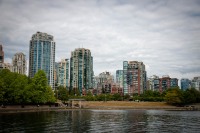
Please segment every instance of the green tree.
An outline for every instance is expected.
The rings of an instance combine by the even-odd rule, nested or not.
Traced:
[[[17,74],[17,76],[15,80],[11,83],[10,88],[12,91],[11,90],[10,95],[13,99],[12,98],[12,103],[16,103],[19,104],[24,103],[24,98],[23,100],[24,96],[23,97],[25,89],[25,88],[28,84],[28,80],[27,76],[19,74]]]
[[[131,95],[127,94],[124,96],[124,100],[129,100],[130,96]]]
[[[183,95],[182,91],[178,88],[171,88],[167,90],[165,97],[165,101],[170,104],[176,105],[177,104],[183,104]]]
[[[122,99],[121,95],[117,93],[115,94],[113,94],[112,99],[115,101],[121,101]]]
[[[35,75],[32,80],[32,82],[30,86],[32,90],[31,89],[32,93],[32,101],[35,103],[44,103],[52,101],[55,101],[55,99],[54,95],[52,91],[48,85],[46,75],[44,71],[43,70],[39,70]],[[35,89],[32,89],[33,88]],[[50,100],[51,99],[53,100]]]
[[[53,92],[51,87],[48,86],[45,93],[46,95],[45,96],[46,102],[51,103],[52,103],[56,102],[56,98],[54,96],[54,92]],[[66,99],[65,98],[65,100],[66,100]]]
[[[96,100],[101,101],[105,101],[105,97],[106,99],[105,94],[101,94],[96,96]]]
[[[188,88],[185,92],[184,90],[184,101],[186,104],[189,103],[195,103],[199,102],[200,96],[200,92],[193,88],[189,89]]]
[[[5,91],[5,86],[3,81],[1,77],[0,78],[0,103],[4,104],[2,103],[4,103],[4,97],[5,93],[6,89]]]
[[[17,73],[13,73],[11,72],[7,69],[4,69],[0,71],[1,82],[2,82],[1,84],[3,85],[2,88],[4,91],[2,92],[3,94],[3,102],[6,103],[11,103],[15,102],[13,100],[13,88],[11,86],[13,82],[14,82],[18,75]]]
[[[66,90],[68,89],[62,86],[59,86],[58,89],[58,93],[57,91],[58,95],[58,99],[64,102],[66,102],[69,98],[69,92]]]
[[[93,96],[91,91],[88,91],[86,95],[89,96]]]

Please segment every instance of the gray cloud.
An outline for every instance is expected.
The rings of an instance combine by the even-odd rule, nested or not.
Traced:
[[[200,2],[197,0],[177,0],[179,1],[169,0],[162,1],[156,0],[147,0],[141,1],[137,0],[125,1],[120,0],[116,1],[112,0],[97,1],[89,0],[84,1],[80,0],[70,1],[59,0],[54,2],[46,0],[41,1],[37,0],[33,1],[17,0],[10,1],[2,0],[0,3],[0,42],[3,43],[6,59],[7,61],[11,61],[12,56],[17,52],[21,51],[25,53],[28,59],[29,42],[32,35],[38,31],[45,32],[54,36],[56,43],[56,62],[63,58],[70,58],[70,52],[76,48],[83,47],[90,49],[94,58],[94,70],[96,75],[105,70],[110,71],[114,74],[117,69],[122,69],[123,60],[136,60],[145,62],[148,76],[155,74],[160,76],[167,74],[180,78],[188,76],[190,79],[194,76],[200,75],[200,37]]]

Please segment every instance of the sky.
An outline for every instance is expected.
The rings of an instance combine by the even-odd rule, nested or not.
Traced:
[[[116,71],[123,69],[123,61],[140,61],[145,64],[148,77],[155,75],[159,76],[168,75],[172,78],[187,78],[191,79],[196,76],[200,76],[200,0],[125,0],[33,0],[0,0],[0,42],[3,46],[5,57],[5,62],[11,63],[13,55],[18,52],[22,52],[25,54],[28,62],[29,56],[29,42],[33,34],[38,31],[47,33],[54,36],[54,40],[56,43],[56,55],[55,60],[57,62],[65,58],[70,58],[71,52],[78,48],[85,48],[90,49],[93,57],[94,74],[97,75],[102,72],[108,71],[115,75]]]

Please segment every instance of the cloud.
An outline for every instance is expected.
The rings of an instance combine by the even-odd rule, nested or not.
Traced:
[[[137,1],[139,0],[129,1],[114,0],[92,1],[88,0],[84,1],[80,0],[70,1],[59,0],[54,2],[50,2],[46,0],[41,1],[37,0],[33,1],[17,0],[10,1],[2,0],[0,6],[0,41],[3,45],[6,57],[6,61],[10,61],[13,55],[17,52],[21,51],[25,53],[28,60],[29,44],[32,35],[38,31],[45,32],[54,36],[56,44],[56,61],[66,58],[70,58],[71,51],[79,47],[84,47],[90,49],[94,58],[94,69],[95,75],[107,70],[114,74],[117,69],[122,69],[123,61],[136,60],[144,62],[146,66],[148,77],[155,74],[160,76],[167,74],[180,78],[186,76],[192,77],[200,74],[200,37],[200,2],[197,0],[186,1],[188,0],[177,1],[169,0],[163,1],[151,0]]]

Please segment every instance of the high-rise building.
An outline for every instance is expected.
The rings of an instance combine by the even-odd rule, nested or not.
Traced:
[[[58,88],[58,84],[59,70],[59,63],[57,62],[55,62],[54,76],[55,89],[57,86]]]
[[[29,57],[29,77],[34,77],[34,76],[38,71],[39,70],[44,70],[44,71],[46,74],[48,80],[48,84],[54,89],[55,85],[54,80],[54,75],[55,57],[55,47],[56,43],[54,41],[54,37],[51,35],[46,34],[48,33],[37,32],[37,33],[32,35],[32,39],[30,40]]]
[[[71,52],[70,65],[70,88],[73,89],[78,89],[81,95],[83,91],[81,90],[86,89],[84,90],[88,91],[88,89],[93,88],[93,58],[89,49],[82,48],[78,48]]]
[[[58,77],[58,86],[62,86],[68,88],[69,86],[69,60],[67,59],[62,59],[61,62],[58,62],[58,72],[56,72],[58,76],[57,79]]]
[[[146,91],[146,75],[145,64],[144,66],[143,62],[133,61],[124,61],[123,64],[123,85],[124,91],[123,89],[124,95],[129,94],[129,95],[136,94],[142,94],[145,89]]]
[[[3,47],[4,46],[0,45],[0,63],[4,63],[4,54]]]
[[[178,79],[176,78],[170,78],[169,75],[163,75],[162,78],[159,79],[159,90],[162,94],[162,92],[167,90],[168,89],[172,87],[173,88],[174,87],[178,87]]]
[[[169,87],[170,89],[170,77],[167,75],[163,75],[161,79],[160,77],[160,87],[159,88],[160,92],[162,92],[168,89]]]
[[[170,81],[170,87],[178,87],[178,79],[176,78],[171,78]]]
[[[200,91],[200,77],[194,77],[192,80],[192,88],[194,88],[199,91]]]
[[[116,73],[116,83],[118,83],[121,89],[122,87],[123,89],[123,70],[117,70]]]
[[[98,92],[103,93],[107,93],[107,94],[111,93],[111,89],[113,82],[114,84],[114,79],[113,74],[112,76],[110,72],[103,72],[99,74],[98,79]]]
[[[190,88],[191,88],[191,81],[190,80],[186,78],[182,78],[181,81],[181,89],[185,91],[186,90]]]
[[[155,75],[151,76],[148,80],[149,85],[148,83],[148,89],[154,91],[159,91],[159,77]]]
[[[26,68],[27,70],[26,63],[26,59],[24,54],[22,53],[16,53],[13,58],[12,60],[13,68],[13,72],[15,72],[21,74],[26,74]]]

